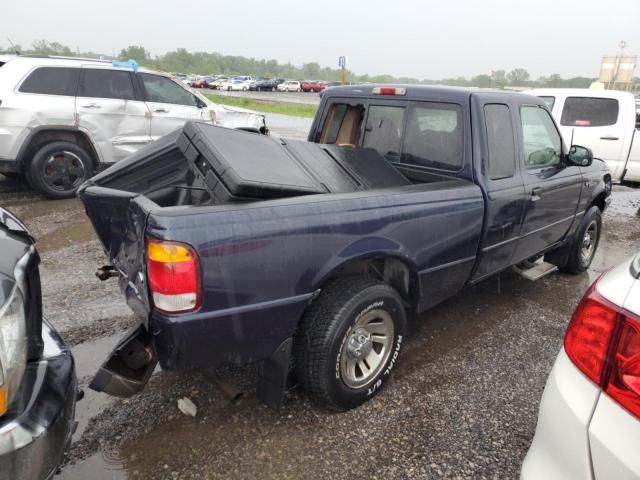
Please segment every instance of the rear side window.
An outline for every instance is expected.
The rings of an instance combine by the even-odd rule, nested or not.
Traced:
[[[364,115],[364,106],[335,103],[330,106],[320,137],[319,142],[325,144],[350,145],[358,145],[360,140],[360,131],[362,122]]]
[[[40,67],[31,72],[19,87],[19,92],[41,94],[68,96],[75,96],[80,70],[74,68],[52,67]]]
[[[100,69],[84,69],[84,76],[79,91],[78,96],[83,97],[88,97],[112,99],[134,100],[135,97],[131,74],[127,71]]]
[[[397,160],[400,156],[402,140],[402,136],[404,128],[404,107],[386,106],[379,106],[373,105],[368,108],[368,112],[363,141],[363,148],[373,148],[386,157],[391,160]]]
[[[613,125],[617,123],[619,108],[617,99],[600,98],[578,97],[567,97],[561,117],[561,125],[568,126],[595,127]]]
[[[452,171],[458,171],[462,166],[462,152],[463,142],[462,111],[459,105],[439,103],[424,102],[419,106],[415,106],[409,109],[404,145],[402,152],[401,162],[415,165]]]
[[[516,160],[513,132],[510,111],[507,105],[499,104],[489,104],[484,107],[488,149],[488,157],[489,175],[492,180],[507,178],[512,177],[515,171],[515,158]]]

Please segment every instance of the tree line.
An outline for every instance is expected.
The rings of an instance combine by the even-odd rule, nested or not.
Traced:
[[[153,55],[142,46],[128,46],[120,51],[116,58],[123,60],[133,59],[141,65],[152,69],[175,73],[196,74],[252,75],[262,77],[278,77],[296,79],[310,79],[336,81],[340,79],[340,70],[322,66],[316,62],[303,63],[302,67],[276,61],[227,55],[215,52],[190,52],[183,48],[179,48],[161,55]],[[347,70],[347,80],[351,82],[437,84],[496,88],[515,87],[567,87],[586,88],[597,79],[588,77],[562,78],[560,74],[554,74],[533,79],[527,70],[520,68],[509,70],[496,70],[468,78],[462,77],[439,79],[420,79],[409,77],[397,77],[390,75],[380,75],[358,74]],[[113,58],[113,56],[87,52],[74,51],[66,45],[45,40],[36,40],[29,49],[23,49],[19,44],[4,52],[9,53],[17,51],[23,54],[33,54]]]

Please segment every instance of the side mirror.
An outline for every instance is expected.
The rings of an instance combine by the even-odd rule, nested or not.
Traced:
[[[578,145],[572,145],[569,152],[567,156],[568,163],[571,165],[586,167],[591,165],[593,161],[593,153],[591,149]]]
[[[196,104],[197,108],[203,108],[207,106],[205,102],[203,102],[200,98],[196,97],[195,96],[196,100]]]

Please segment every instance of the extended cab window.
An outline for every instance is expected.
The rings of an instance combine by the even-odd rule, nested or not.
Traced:
[[[30,93],[69,96],[74,96],[76,93],[80,69],[73,68],[53,67],[41,67],[34,70],[19,87],[19,91],[23,93]]]
[[[512,177],[515,171],[515,149],[512,124],[510,111],[508,105],[498,104],[489,104],[484,107],[488,149],[488,159],[489,175],[492,180],[507,178]]]
[[[98,69],[84,69],[84,74],[78,95],[80,97],[88,97],[112,99],[135,100],[133,85],[130,72],[118,70]]]
[[[561,138],[548,112],[542,108],[535,106],[523,106],[520,111],[522,127],[525,159],[525,165],[527,169],[541,168],[560,164],[561,152]]]
[[[139,73],[146,91],[145,100],[149,102],[175,104],[196,107],[197,105],[196,97],[170,79],[160,76],[151,74]]]
[[[330,106],[320,137],[319,142],[325,144],[350,145],[359,145],[360,130],[364,115],[364,105],[352,105],[340,103],[335,103]]]
[[[462,111],[459,105],[424,102],[419,106],[415,106],[409,109],[405,139],[400,162],[451,171],[458,171],[462,165],[462,148],[463,144],[462,121]]]
[[[568,126],[595,127],[613,125],[617,123],[619,108],[617,99],[601,98],[577,97],[568,97],[565,102],[561,118],[561,125]]]

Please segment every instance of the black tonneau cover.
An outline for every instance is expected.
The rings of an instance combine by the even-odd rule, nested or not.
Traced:
[[[322,193],[342,193],[365,189],[380,188],[405,185],[409,182],[375,150],[314,144],[309,142],[280,139],[248,132],[212,126],[204,123],[188,122],[177,140],[176,145],[197,172],[202,176],[212,195],[218,202],[237,198],[277,198]]]

